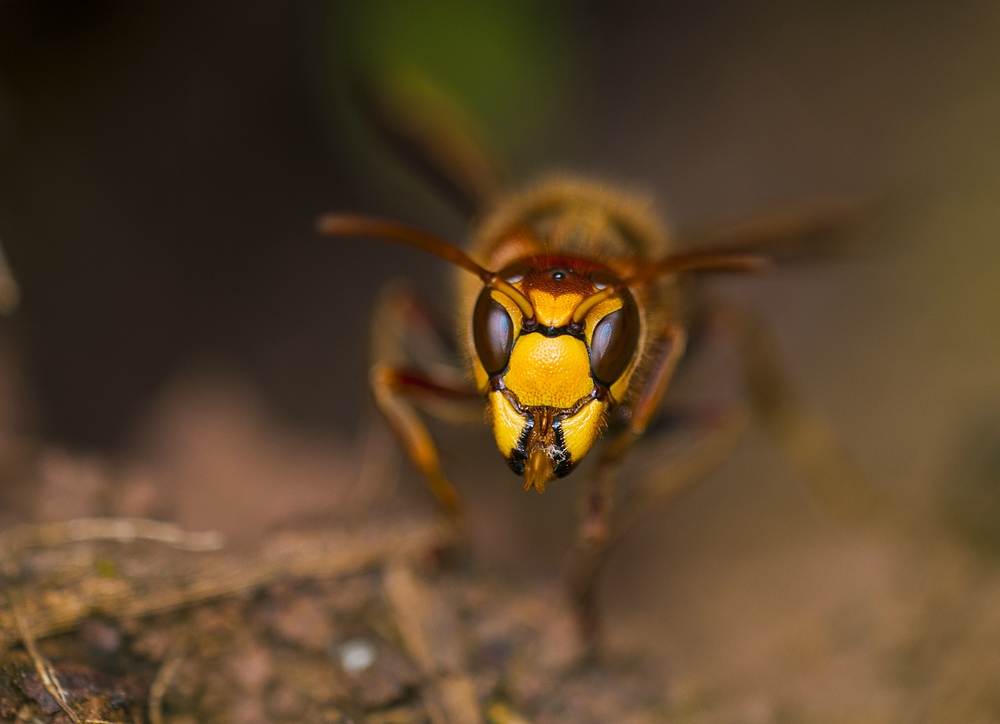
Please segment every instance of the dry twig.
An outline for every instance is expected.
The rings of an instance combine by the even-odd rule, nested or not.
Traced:
[[[81,724],[80,718],[70,705],[65,692],[52,666],[39,652],[23,607],[14,594],[11,594],[11,605],[18,627],[21,639],[32,661],[43,686],[48,693],[58,704],[74,724]]]
[[[425,704],[434,724],[482,724],[483,720],[472,680],[468,673],[465,653],[462,648],[457,616],[444,597],[421,581],[408,566],[398,563],[390,566],[384,575],[385,589],[399,633],[408,652],[420,667],[429,684],[425,697]]]
[[[25,549],[35,547],[54,547],[76,542],[104,540],[128,543],[138,540],[145,540],[162,543],[183,550],[195,552],[215,551],[221,549],[224,542],[220,533],[214,531],[200,532],[188,532],[174,524],[152,520],[136,518],[85,518],[57,522],[14,527],[0,534],[0,561],[6,562]]]
[[[158,671],[150,689],[148,704],[148,714],[151,724],[162,724],[163,720],[162,706],[163,698],[167,690],[184,660],[184,650],[179,646],[175,646],[168,654]]]

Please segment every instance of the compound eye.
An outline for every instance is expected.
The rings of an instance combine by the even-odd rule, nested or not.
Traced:
[[[607,315],[596,325],[592,336],[590,352],[592,374],[597,380],[607,386],[611,386],[626,371],[636,352],[639,334],[639,320],[637,308],[630,295],[623,295],[623,307]]]
[[[473,314],[473,335],[476,352],[487,374],[491,376],[498,374],[506,368],[512,348],[514,339],[513,323],[506,309],[492,298],[491,289],[485,287],[478,297]]]

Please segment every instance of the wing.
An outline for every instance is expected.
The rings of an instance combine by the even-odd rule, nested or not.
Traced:
[[[885,216],[886,200],[854,196],[829,196],[814,198],[714,223],[680,228],[676,233],[679,248],[694,251],[708,250],[732,254],[752,252],[766,255],[779,264],[783,263],[853,257],[861,252],[859,242],[877,221]]]
[[[377,83],[359,80],[355,85],[354,94],[358,108],[373,128],[394,151],[469,218],[474,218],[491,205],[501,190],[503,173],[495,155],[476,125],[455,102],[429,81],[415,75],[383,80]]]

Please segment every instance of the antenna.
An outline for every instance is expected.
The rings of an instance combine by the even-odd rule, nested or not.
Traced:
[[[478,264],[456,245],[435,235],[413,226],[381,218],[344,214],[328,214],[319,218],[316,225],[317,231],[325,235],[377,238],[395,242],[422,250],[451,263],[478,276],[485,286],[496,290],[508,296],[518,307],[526,319],[534,319],[534,310],[530,301],[518,290],[508,282]]]
[[[579,324],[594,307],[631,286],[652,281],[664,275],[693,271],[709,271],[743,273],[752,273],[761,272],[771,267],[770,259],[764,255],[724,250],[715,251],[697,251],[677,253],[648,263],[638,272],[583,299],[577,306],[572,317],[572,322]]]

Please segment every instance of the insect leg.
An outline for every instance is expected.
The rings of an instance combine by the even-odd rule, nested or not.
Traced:
[[[622,459],[645,431],[660,404],[686,345],[687,333],[682,325],[673,321],[660,336],[660,351],[645,384],[632,408],[627,426],[611,440],[604,449],[589,480],[582,516],[575,543],[564,571],[565,584],[578,613],[582,633],[587,640],[593,641],[597,633],[598,621],[594,598],[596,581],[609,551],[611,540],[610,527],[613,491]]]
[[[610,535],[611,499],[620,461],[643,434],[657,411],[678,363],[683,355],[686,345],[687,333],[684,327],[675,322],[669,325],[661,336],[660,351],[642,390],[633,404],[626,428],[610,441],[603,451],[592,477],[583,521],[579,534],[580,539],[596,544],[604,544]]]
[[[644,519],[659,510],[682,492],[705,477],[729,456],[738,440],[749,424],[750,416],[744,407],[733,407],[712,411],[707,424],[698,411],[688,411],[683,417],[684,429],[696,429],[697,438],[688,444],[668,446],[666,460],[655,465],[655,469],[641,484],[634,487],[626,500],[621,501],[609,547],[615,545]],[[685,454],[677,454],[680,449],[686,450]]]
[[[883,507],[885,501],[847,455],[826,419],[798,395],[782,362],[772,335],[764,320],[747,306],[727,301],[713,301],[706,310],[710,323],[732,337],[741,361],[744,387],[751,409],[824,507],[843,521],[853,524],[868,520]]]
[[[408,398],[414,395],[440,396],[446,399],[451,397],[465,394],[464,390],[443,387],[411,371],[376,363],[370,371],[370,381],[377,405],[385,416],[411,461],[424,476],[432,492],[450,519],[457,523],[461,522],[463,512],[459,495],[441,471],[437,449],[425,424]]]
[[[458,403],[465,403],[478,398],[475,390],[465,384],[463,374],[445,363],[448,353],[447,345],[436,332],[436,327],[426,310],[410,291],[398,285],[391,285],[383,294],[374,317],[372,340],[373,363],[369,377],[376,404],[386,418],[410,460],[424,476],[432,493],[451,520],[457,524],[461,523],[462,507],[458,494],[442,472],[437,449],[425,423],[417,410],[418,405],[445,418],[456,416],[448,411]]]

